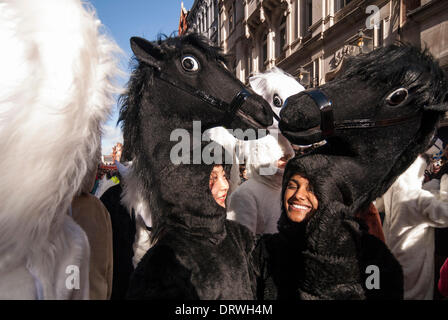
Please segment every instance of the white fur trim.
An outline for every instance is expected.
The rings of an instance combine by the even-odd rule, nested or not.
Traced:
[[[121,91],[111,82],[119,73],[116,54],[121,51],[113,40],[100,32],[101,25],[92,7],[88,8],[77,0],[4,0],[0,5],[0,42],[2,46],[2,57],[0,63],[0,146],[2,153],[0,160],[0,250],[0,278],[26,261],[43,284],[45,298],[61,298],[80,297],[60,292],[56,283],[65,275],[56,271],[61,255],[68,255],[63,250],[74,249],[73,244],[80,240],[77,251],[85,261],[85,246],[87,239],[81,229],[70,222],[67,214],[72,198],[79,189],[100,144],[99,130],[101,123],[107,119],[114,102],[113,94]]]

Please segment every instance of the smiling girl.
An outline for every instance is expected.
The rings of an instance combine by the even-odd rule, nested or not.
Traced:
[[[308,217],[317,210],[318,206],[318,201],[312,190],[310,185],[308,179],[305,178],[298,174],[294,174],[290,179],[287,185],[284,195],[284,207],[288,217],[292,221],[297,222],[301,222]]]
[[[209,186],[214,199],[221,206],[225,208],[226,206],[225,202],[229,188],[229,184],[226,177],[226,173],[222,165],[215,165],[210,175]]]

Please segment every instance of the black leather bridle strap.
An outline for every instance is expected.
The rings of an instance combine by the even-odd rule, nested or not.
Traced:
[[[333,135],[335,128],[333,112],[332,103],[330,99],[319,89],[315,89],[311,90],[303,91],[312,98],[317,105],[320,111],[321,117],[321,121],[320,128],[322,132],[322,136],[325,137]]]
[[[230,104],[228,114],[228,118],[226,121],[229,125],[231,121],[232,122],[236,114],[236,113],[241,107],[244,103],[248,97],[252,95],[248,90],[244,89],[243,89],[239,92],[238,92],[232,100]]]
[[[156,77],[179,90],[180,90],[205,102],[211,106],[226,114],[225,121],[228,125],[235,117],[237,112],[242,106],[248,97],[252,95],[249,91],[244,88],[235,95],[230,104],[224,101],[195,88],[187,84],[183,83],[180,85],[174,80],[169,77],[165,74],[160,72],[156,72],[155,77]]]
[[[325,138],[334,134],[335,130],[346,129],[359,129],[391,126],[406,122],[418,117],[421,113],[417,112],[406,116],[386,119],[357,119],[345,120],[338,122],[334,121],[333,109],[331,100],[319,89],[312,89],[303,92],[311,97],[318,107],[320,111],[321,117],[320,131],[322,132],[322,137]],[[307,131],[314,131],[318,128],[312,128]]]
[[[420,114],[418,113],[406,116],[389,119],[376,120],[364,119],[345,120],[335,124],[335,129],[357,129],[366,128],[385,127],[394,125],[402,123],[415,118]]]

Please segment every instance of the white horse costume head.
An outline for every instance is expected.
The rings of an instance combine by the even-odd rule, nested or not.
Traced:
[[[276,184],[281,183],[281,175],[277,175],[277,178],[274,178],[276,171],[274,170],[278,159],[284,156],[291,157],[294,155],[293,149],[287,139],[282,136],[278,128],[278,123],[275,118],[273,124],[269,129],[271,135],[258,140],[244,142],[246,160],[248,177],[259,178],[264,182],[270,184],[274,179]],[[277,67],[273,68],[263,73],[256,74],[249,79],[250,85],[252,89],[270,103],[273,112],[279,116],[281,110],[284,102],[290,96],[299,93],[305,89],[295,78]],[[263,167],[264,172],[261,172]]]
[[[97,163],[93,160],[100,145],[100,126],[108,117],[115,100],[113,94],[119,92],[111,80],[121,72],[117,66],[117,55],[120,51],[116,43],[100,32],[101,26],[93,8],[84,6],[79,0],[1,0],[0,5],[0,42],[2,46],[2,58],[0,62],[0,147],[2,154],[0,158],[0,297],[24,299],[31,298],[43,298],[56,299],[84,297],[71,291],[64,272],[83,267],[75,264],[88,265],[89,248],[85,234],[68,215],[72,198],[80,189],[86,173]],[[77,291],[89,293],[86,287]]]
[[[257,94],[261,95],[264,99],[270,103],[271,107],[275,114],[279,115],[284,102],[289,96],[299,93],[305,89],[295,78],[277,67],[274,67],[263,73],[256,74],[249,79],[250,86]],[[274,118],[274,124],[269,128],[278,128],[278,121]]]

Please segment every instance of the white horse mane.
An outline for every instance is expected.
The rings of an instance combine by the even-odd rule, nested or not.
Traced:
[[[8,270],[24,263],[42,271],[52,272],[56,263],[55,242],[60,240],[63,227],[72,199],[78,191],[87,172],[92,165],[97,165],[93,160],[100,145],[100,126],[108,117],[115,100],[113,94],[119,93],[118,87],[113,84],[113,79],[122,72],[117,67],[117,56],[121,51],[114,41],[100,31],[102,26],[93,9],[77,0],[2,0],[0,4],[0,42],[2,46],[2,58],[0,62],[0,147],[2,153],[0,160],[1,181],[0,186],[0,270]]]

